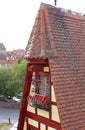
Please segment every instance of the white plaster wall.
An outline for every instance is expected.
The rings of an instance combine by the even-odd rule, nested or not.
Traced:
[[[35,108],[30,106],[28,103],[27,110],[28,111],[34,113],[35,113]]]
[[[51,127],[48,127],[48,130],[57,130]]]
[[[23,130],[26,130],[26,121],[24,122],[24,126]]]
[[[46,130],[46,125],[41,123],[40,124],[40,130]]]
[[[37,128],[38,128],[38,122],[34,120],[29,118],[28,120],[28,124],[29,124]]]
[[[55,94],[54,89],[53,85],[52,87],[51,85],[51,101],[56,102]]]
[[[58,110],[57,106],[52,105],[51,108],[52,106],[52,120],[59,122],[60,122],[60,120]]]
[[[52,116],[52,120],[59,122],[60,122],[58,109],[57,106],[53,105],[51,106]],[[54,93],[54,88],[55,87],[51,86],[51,101],[56,102],[55,91]]]
[[[37,109],[37,114],[44,117],[49,118],[49,112],[41,109]]]

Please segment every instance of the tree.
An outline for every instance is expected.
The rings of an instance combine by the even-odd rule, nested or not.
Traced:
[[[24,81],[26,68],[26,61],[24,60],[17,60],[19,61],[15,61],[17,62],[12,66],[8,68],[1,67],[0,70],[0,95],[11,96],[17,95],[19,92],[22,92],[23,88]]]
[[[16,62],[12,67],[11,70],[10,77],[7,82],[6,87],[6,95],[8,95],[12,96],[16,95],[20,92],[22,92],[23,88],[24,81],[25,75],[26,65],[26,61],[24,60],[19,61],[21,62],[17,61]]]
[[[6,87],[7,81],[8,81],[10,76],[11,70],[12,69],[8,68],[1,67],[0,70],[0,95],[5,95]]]

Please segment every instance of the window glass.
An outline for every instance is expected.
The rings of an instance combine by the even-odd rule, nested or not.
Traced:
[[[30,105],[34,107],[42,109],[49,110],[50,106],[50,74],[46,72],[45,74],[45,72],[35,71],[34,73],[33,71],[32,80],[32,81],[30,93],[28,100],[29,104]]]

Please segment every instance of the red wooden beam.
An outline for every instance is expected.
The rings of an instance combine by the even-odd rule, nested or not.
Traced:
[[[27,130],[41,130],[31,125],[29,125],[29,129]]]
[[[48,59],[40,59],[36,58],[38,59],[32,58],[34,59],[28,59],[28,64],[30,65],[34,65],[39,64],[37,65],[41,64],[42,66],[42,64],[47,65],[48,65]]]
[[[30,118],[37,121],[42,123],[53,128],[54,128],[58,130],[62,130],[61,127],[61,123],[56,122],[52,120],[46,118],[32,113],[27,111],[26,113],[26,117]]]
[[[26,79],[25,80],[24,89],[23,93],[21,106],[20,111],[19,120],[18,125],[18,129],[16,130],[23,130],[25,118],[25,114],[27,109],[27,99],[29,94],[31,82],[32,77],[32,73],[33,72],[29,71],[28,67],[29,69],[29,65],[27,65],[26,72]],[[28,79],[29,79],[29,80],[28,81]]]
[[[51,105],[53,105],[57,106],[57,102],[55,102],[51,101]]]

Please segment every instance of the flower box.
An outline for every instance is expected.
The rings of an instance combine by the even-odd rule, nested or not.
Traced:
[[[29,105],[32,105],[30,106],[38,108],[42,109],[49,110],[49,96],[47,95],[41,95],[35,94],[37,95],[31,95],[28,97],[28,101]]]

